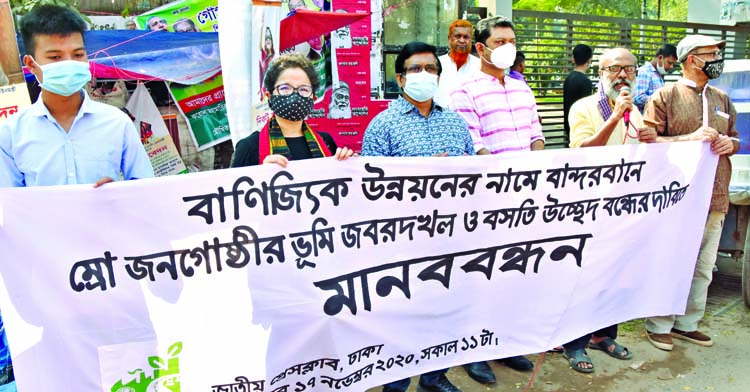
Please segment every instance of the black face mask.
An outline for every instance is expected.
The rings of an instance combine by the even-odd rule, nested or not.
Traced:
[[[276,116],[291,121],[302,121],[309,115],[313,107],[314,102],[312,97],[303,97],[296,92],[289,95],[271,95],[269,101],[269,106]]]
[[[720,59],[712,61],[707,61],[700,59],[705,62],[701,69],[704,73],[709,79],[716,79],[722,74],[724,65],[724,59]]]

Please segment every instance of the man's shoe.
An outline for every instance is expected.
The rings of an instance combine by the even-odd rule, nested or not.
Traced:
[[[482,361],[480,362],[471,363],[463,365],[463,366],[470,378],[479,383],[484,384],[491,384],[496,382],[496,378],[493,371],[487,362]]]
[[[707,347],[712,347],[713,343],[712,339],[707,335],[704,334],[697,330],[695,331],[682,331],[675,328],[672,328],[670,335],[675,338],[683,340],[702,346]]]
[[[668,334],[659,334],[651,332],[647,330],[647,337],[650,343],[657,348],[663,350],[667,351],[671,351],[674,347],[672,337]]]
[[[522,371],[528,371],[534,368],[534,364],[523,356],[515,356],[513,357],[505,358],[497,360],[501,363],[515,370]]]
[[[430,385],[423,385],[421,378],[417,386],[417,392],[462,392],[456,386],[452,384],[444,374],[440,375],[436,384]]]
[[[383,386],[382,391],[383,392],[406,392],[399,389],[395,388],[394,388],[387,386]]]

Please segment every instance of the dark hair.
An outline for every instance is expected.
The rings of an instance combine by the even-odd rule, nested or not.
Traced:
[[[593,51],[591,47],[587,45],[583,44],[579,44],[574,47],[572,52],[574,61],[577,66],[583,65],[590,60],[593,56]]]
[[[493,17],[483,19],[478,22],[474,31],[475,39],[475,43],[481,43],[486,45],[486,40],[491,36],[493,28],[509,28],[514,31],[515,31],[513,23],[507,18],[503,16],[498,15]]]
[[[518,51],[517,50],[516,55],[513,65],[512,64],[511,69],[518,67],[521,63],[525,61],[526,58],[524,53],[522,51]]]
[[[668,57],[672,57],[677,58],[677,50],[675,46],[670,44],[666,44],[661,47],[658,50],[655,57],[662,56],[666,58]]]
[[[425,53],[430,53],[435,57],[438,67],[438,77],[442,72],[442,66],[437,55],[437,50],[435,46],[419,41],[412,41],[403,46],[395,61],[395,70],[396,74],[403,74],[405,71],[405,61],[414,55]]]
[[[282,55],[273,61],[266,72],[263,83],[264,87],[267,91],[272,92],[281,73],[287,69],[296,68],[302,69],[307,75],[310,80],[313,91],[317,91],[320,85],[320,79],[313,65],[304,55],[297,53]]]
[[[75,33],[79,33],[83,39],[83,33],[87,29],[86,24],[82,18],[77,12],[70,8],[56,5],[40,5],[29,13],[23,16],[19,24],[19,28],[26,53],[31,56],[35,56],[36,43],[35,39],[37,35],[55,35],[67,37]]]

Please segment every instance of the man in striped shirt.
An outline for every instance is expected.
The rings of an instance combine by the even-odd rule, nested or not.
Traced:
[[[533,93],[525,83],[507,76],[505,70],[514,63],[516,56],[516,39],[513,24],[506,17],[496,16],[479,21],[475,33],[476,49],[481,60],[481,73],[475,77],[464,82],[451,96],[451,108],[462,116],[466,122],[473,139],[475,149],[479,155],[543,149],[545,141],[537,112],[537,107]]]
[[[478,21],[474,34],[476,49],[481,61],[481,72],[476,76],[466,81],[451,94],[451,108],[459,114],[466,122],[474,143],[474,148],[478,155],[494,154],[518,151],[542,150],[545,143],[533,93],[525,82],[509,77],[505,72],[516,60],[516,38],[512,22],[503,16],[496,16]],[[480,383],[495,383],[495,377],[491,368],[485,361],[463,365],[469,376]],[[517,370],[531,370],[535,366],[522,355],[499,360],[505,365]]]

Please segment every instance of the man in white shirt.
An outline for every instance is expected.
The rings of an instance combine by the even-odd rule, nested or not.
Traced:
[[[449,52],[439,58],[442,67],[442,71],[439,83],[439,87],[434,99],[435,103],[444,107],[448,107],[450,103],[450,96],[453,91],[459,87],[463,81],[471,77],[480,73],[481,62],[477,57],[470,54],[472,45],[473,27],[469,21],[460,19],[451,23],[448,33]]]

